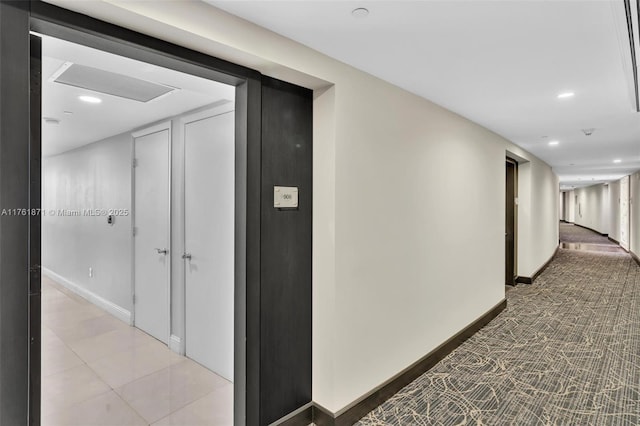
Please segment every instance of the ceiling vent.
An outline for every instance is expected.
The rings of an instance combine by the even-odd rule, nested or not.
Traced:
[[[176,88],[158,84],[123,75],[87,66],[67,62],[48,80],[58,83],[119,97],[142,102],[148,102],[152,100],[176,90]]]

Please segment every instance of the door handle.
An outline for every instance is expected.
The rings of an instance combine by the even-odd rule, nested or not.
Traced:
[[[168,249],[164,248],[160,249],[161,248],[155,248],[155,249],[159,255],[160,254],[166,255],[168,253]]]
[[[190,253],[185,253],[182,255],[182,259],[186,259],[191,260],[192,256]]]

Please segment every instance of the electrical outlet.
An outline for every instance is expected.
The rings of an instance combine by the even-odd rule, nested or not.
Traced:
[[[89,277],[92,278],[93,276],[93,268],[91,267],[89,267]]]

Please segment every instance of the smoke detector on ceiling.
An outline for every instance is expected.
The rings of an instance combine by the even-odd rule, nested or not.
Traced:
[[[587,136],[588,136],[592,135],[595,130],[595,128],[590,128],[586,129],[582,129],[582,132]]]

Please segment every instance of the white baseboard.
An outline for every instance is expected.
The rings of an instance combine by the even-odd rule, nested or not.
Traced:
[[[42,267],[42,273],[74,293],[80,296],[104,310],[110,314],[130,325],[133,325],[131,312],[113,303],[77,284],[56,273],[45,267]]]
[[[180,337],[173,335],[171,335],[169,339],[169,347],[172,351],[181,355],[184,355],[184,350],[182,346],[182,342]]]

